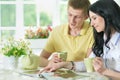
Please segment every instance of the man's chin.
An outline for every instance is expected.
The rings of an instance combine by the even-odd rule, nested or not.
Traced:
[[[70,25],[71,30],[72,29],[76,28],[76,26]]]

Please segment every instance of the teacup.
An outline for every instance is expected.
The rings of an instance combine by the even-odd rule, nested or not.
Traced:
[[[94,58],[84,58],[84,62],[86,69],[87,72],[94,72],[94,68],[93,67],[92,62]]]
[[[59,52],[57,52],[58,56],[58,58],[62,59],[62,61],[66,61],[67,57],[67,52],[63,51]]]

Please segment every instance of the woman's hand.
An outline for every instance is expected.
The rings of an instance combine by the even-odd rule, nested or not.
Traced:
[[[93,64],[95,71],[96,71],[102,74],[106,69],[104,66],[104,63],[102,59],[103,58],[97,57],[93,60]]]

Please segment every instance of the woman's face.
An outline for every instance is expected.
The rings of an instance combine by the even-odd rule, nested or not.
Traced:
[[[96,14],[91,11],[89,11],[89,16],[91,21],[91,25],[95,28],[97,32],[101,32],[104,31],[105,27],[105,23],[104,18]]]

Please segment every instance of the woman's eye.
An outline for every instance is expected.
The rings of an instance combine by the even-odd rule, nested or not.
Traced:
[[[92,19],[95,20],[97,18],[95,17]]]

